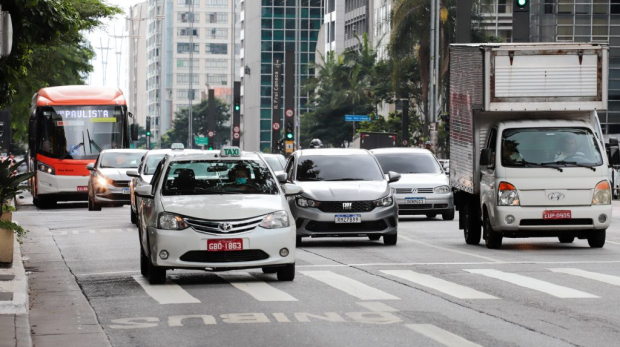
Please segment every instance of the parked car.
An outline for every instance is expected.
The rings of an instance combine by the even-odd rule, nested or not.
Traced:
[[[384,171],[393,171],[401,174],[401,180],[390,184],[397,191],[395,196],[398,206],[400,215],[425,215],[429,218],[434,218],[441,213],[443,220],[453,220],[455,215],[453,194],[449,185],[449,178],[444,173],[434,155],[426,149],[408,148],[388,148],[371,150],[379,162]]]
[[[100,211],[103,206],[121,206],[130,203],[130,191],[129,186],[130,178],[126,171],[138,168],[141,158],[146,152],[145,150],[135,149],[109,149],[101,152],[98,157],[96,163],[91,163],[86,166],[90,173],[88,184],[88,207],[89,211]]]
[[[300,245],[303,237],[367,237],[371,240],[379,240],[382,236],[385,245],[395,245],[397,241],[398,211],[394,199],[394,193],[388,183],[398,181],[401,176],[392,171],[385,175],[376,159],[367,150],[355,149],[311,149],[294,152],[287,164],[286,172],[290,182],[303,187],[304,193],[289,201],[297,226],[297,244]]]

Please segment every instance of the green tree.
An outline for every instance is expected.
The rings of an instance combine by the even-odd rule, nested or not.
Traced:
[[[187,148],[188,132],[188,128],[189,108],[185,108],[180,111],[176,112],[172,127],[162,138],[161,144],[161,148],[170,148],[171,143],[183,143]],[[230,140],[230,120],[229,105],[215,97],[216,110],[215,115],[215,136],[212,145],[216,148],[220,148]],[[202,135],[207,136],[207,121],[208,101],[204,100],[199,104],[193,106],[193,119],[192,126],[194,135]]]

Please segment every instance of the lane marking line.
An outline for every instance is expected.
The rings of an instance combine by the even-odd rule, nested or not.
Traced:
[[[202,303],[198,299],[192,296],[177,284],[169,280],[168,279],[164,285],[151,285],[146,278],[140,275],[132,276],[137,283],[143,288],[148,295],[160,304],[177,304]]]
[[[399,312],[399,310],[381,302],[357,302],[357,305],[361,306],[373,312]]]
[[[234,274],[218,274],[219,277],[225,280],[238,289],[247,293],[259,301],[272,302],[299,301],[296,298],[285,292],[280,290],[253,276],[248,273],[241,272],[237,272]]]
[[[503,263],[503,261],[496,259],[471,253],[458,250],[456,250],[444,247],[435,245],[421,241],[415,240],[403,235],[398,234],[398,238],[399,238],[415,243],[442,250],[460,254],[478,258],[482,259],[496,263]]]
[[[519,286],[545,293],[560,298],[599,298],[599,297],[591,294],[570,288],[553,284],[552,283],[521,275],[513,273],[509,273],[492,269],[464,269],[464,271],[497,279]]]
[[[616,242],[607,240],[604,242],[609,243],[616,245],[620,245],[620,242]]]
[[[556,273],[562,273],[566,274],[580,277],[597,281],[617,286],[620,286],[620,277],[616,276],[598,273],[583,270],[574,268],[550,268],[549,270]]]
[[[435,341],[445,346],[450,347],[483,347],[480,345],[472,342],[450,332],[431,324],[406,324],[405,326],[410,329]]]
[[[115,272],[108,272],[90,273],[78,274],[75,276],[87,276],[104,275],[114,274],[131,273],[140,273],[140,271],[117,271]]]
[[[401,300],[397,297],[353,279],[340,275],[330,271],[301,271],[302,274],[317,280],[357,298],[363,300]]]
[[[403,279],[405,280],[443,293],[460,299],[498,299],[500,298],[481,292],[474,289],[451,282],[425,274],[418,273],[410,270],[381,270],[380,272]]]

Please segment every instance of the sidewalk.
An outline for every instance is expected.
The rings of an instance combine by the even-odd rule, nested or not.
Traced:
[[[11,268],[0,268],[0,347],[31,347],[32,345],[29,317],[29,305],[28,282],[23,263],[20,245],[15,241],[13,263]]]

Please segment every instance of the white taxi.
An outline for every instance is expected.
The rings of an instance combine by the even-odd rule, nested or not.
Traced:
[[[278,280],[291,281],[295,278],[295,246],[296,226],[286,198],[302,193],[301,187],[286,183],[286,174],[282,173],[276,176],[259,153],[241,152],[238,147],[225,147],[220,151],[205,151],[199,154],[168,155],[157,165],[150,185],[139,186],[135,192],[139,197],[138,220],[141,245],[141,273],[153,284],[163,284],[166,280],[166,271],[173,269],[201,269],[215,271],[255,268],[261,268],[266,273],[277,273]]]

